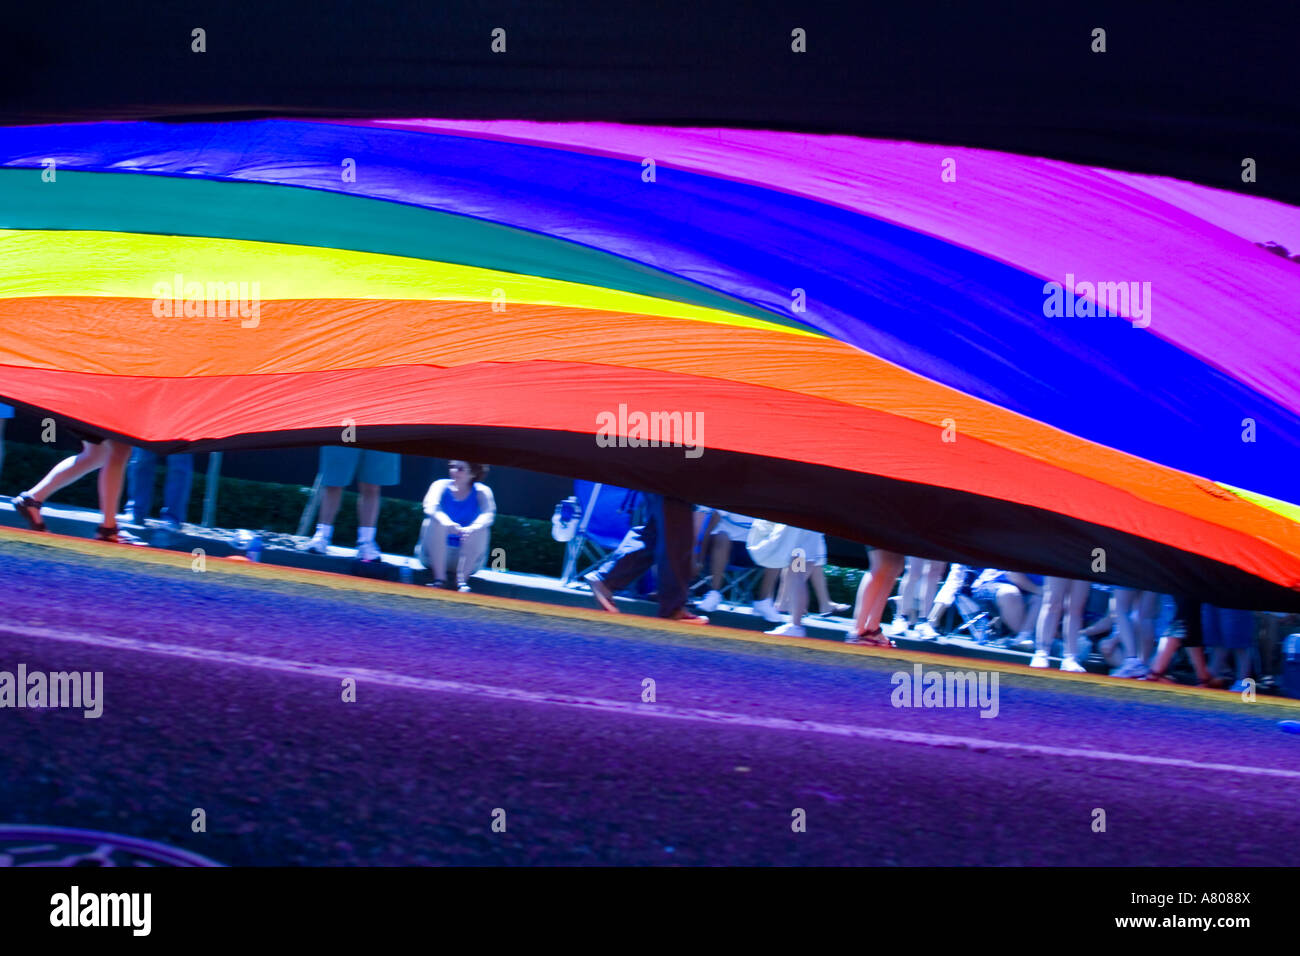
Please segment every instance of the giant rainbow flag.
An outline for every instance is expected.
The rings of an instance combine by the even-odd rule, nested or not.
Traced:
[[[1269,239],[1300,250],[1300,210],[1277,202],[1171,180],[976,149],[770,131],[504,121],[276,120],[76,123],[0,128],[0,399],[163,451],[333,442],[351,424],[361,445],[485,460],[661,491],[914,554],[1185,593],[1227,606],[1300,609],[1300,366],[1300,263],[1258,246]],[[676,440],[678,422],[692,426],[693,449]]]

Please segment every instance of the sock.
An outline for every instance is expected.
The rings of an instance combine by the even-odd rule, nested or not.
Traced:
[[[316,536],[322,538],[328,543],[332,538],[333,526],[325,524],[318,523],[316,529]]]
[[[373,544],[375,538],[376,528],[372,526],[370,527],[359,527],[357,540],[359,544],[369,543]]]

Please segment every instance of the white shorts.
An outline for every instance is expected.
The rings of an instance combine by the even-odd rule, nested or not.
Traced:
[[[752,559],[760,566],[770,568],[781,568],[789,566],[800,556],[807,565],[818,566],[825,565],[827,556],[824,534],[790,526],[761,521],[755,521],[747,543]]]

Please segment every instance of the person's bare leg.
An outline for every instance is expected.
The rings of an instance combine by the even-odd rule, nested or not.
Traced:
[[[910,625],[915,622],[918,611],[917,600],[921,585],[921,572],[922,560],[913,556],[907,556],[898,593],[898,598],[895,608],[896,617]]]
[[[105,461],[99,472],[98,481],[98,492],[100,506],[103,517],[102,526],[115,529],[124,484],[125,472],[132,450],[132,446],[123,442],[106,440],[102,444],[105,448]]]
[[[107,461],[108,455],[107,443],[95,444],[83,442],[82,449],[77,455],[68,457],[55,466],[46,476],[26,493],[37,501],[42,503],[51,495],[92,471],[99,468]]]
[[[487,529],[480,529],[461,535],[461,545],[458,549],[457,564],[457,584],[461,585],[466,583],[469,576],[477,570],[485,552],[487,537]]]
[[[1181,639],[1172,637],[1164,637],[1159,640],[1156,656],[1151,666],[1151,671],[1155,674],[1165,674],[1182,643]]]
[[[934,560],[928,560],[925,564],[922,574],[922,585],[918,613],[918,617],[928,617],[928,611],[932,608],[940,586],[945,576],[946,562]]]
[[[343,488],[338,486],[325,486],[322,490],[319,510],[318,523],[332,527],[340,507],[342,498]]]
[[[1155,659],[1150,668],[1151,676],[1165,676],[1174,657],[1183,643],[1181,638],[1166,636],[1160,639]],[[1186,650],[1196,672],[1198,681],[1205,684],[1210,681],[1211,675],[1207,666],[1203,647],[1190,647]]]
[[[871,633],[879,628],[885,606],[903,569],[905,555],[873,548],[869,556],[870,571],[863,576],[858,589],[854,618],[854,629],[856,634]]]
[[[1088,581],[1070,580],[1066,588],[1066,604],[1063,622],[1063,649],[1066,656],[1078,657],[1078,640],[1082,627],[1082,621],[1090,587]]]
[[[802,626],[802,619],[807,609],[808,601],[808,588],[810,572],[808,570],[800,571],[789,570],[786,581],[787,595],[789,604],[792,626],[797,627]]]
[[[810,569],[810,583],[817,597],[819,606],[822,613],[827,613],[832,609],[833,603],[830,597],[823,565],[813,565]]]
[[[781,568],[767,568],[764,571],[760,584],[758,596],[758,600],[765,600],[771,598],[774,592]]]
[[[1065,580],[1055,577],[1048,577],[1044,579],[1043,593],[1044,597],[1035,622],[1036,634],[1036,649],[1043,654],[1049,654],[1064,609],[1065,595]],[[1003,592],[998,595],[1000,608]],[[1030,622],[1026,620],[1025,624],[1027,628]]]
[[[731,539],[724,533],[716,533],[710,537],[711,583],[712,589],[721,592],[724,581],[726,568],[731,550]]]
[[[430,516],[425,529],[425,535],[423,541],[423,554],[427,561],[435,582],[446,580],[447,564],[447,544],[448,528],[435,517]]]
[[[926,621],[937,631],[944,616],[948,611],[952,605],[948,603],[940,603],[936,601],[932,606]]]
[[[1040,592],[1021,596],[1024,607],[1022,620],[1024,628],[1032,630],[1040,612],[1043,600],[1043,595],[1040,589]]]
[[[1132,617],[1134,600],[1137,592],[1127,588],[1116,588],[1111,594],[1111,609],[1117,635],[1126,659],[1138,657],[1138,646]]]
[[[1205,656],[1204,647],[1189,647],[1187,650],[1198,678],[1201,683],[1209,683],[1213,676],[1207,665]]]
[[[1083,630],[1081,633],[1090,638],[1104,636],[1113,630],[1112,615],[1108,606],[1107,613]]]
[[[1035,623],[1036,616],[1031,617],[1027,612],[1026,603],[1018,588],[1009,585],[998,588],[996,595],[996,602],[1000,615],[1007,626],[1013,633],[1022,634]]]
[[[1160,596],[1158,592],[1144,591],[1139,595],[1136,607],[1135,631],[1138,639],[1139,654],[1143,660],[1150,659],[1155,643],[1156,622],[1159,615],[1160,603]]]
[[[358,513],[358,527],[376,527],[381,498],[380,486],[374,484],[358,483],[359,496],[357,501]]]

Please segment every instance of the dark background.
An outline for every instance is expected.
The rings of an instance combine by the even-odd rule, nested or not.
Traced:
[[[0,37],[0,124],[115,118],[284,115],[578,119],[698,125],[755,126],[970,145],[1166,175],[1300,203],[1300,103],[1296,69],[1300,16],[1295,3],[963,2],[846,3],[841,0],[660,0],[646,3],[530,2],[287,0],[245,3],[74,0],[70,3],[9,5]],[[496,26],[507,30],[507,53],[492,54],[489,35]],[[1258,183],[1241,183],[1241,159],[1257,159]],[[807,30],[807,53],[790,52],[792,28]],[[1107,30],[1107,53],[1090,52],[1092,28]],[[192,28],[206,29],[207,53],[190,52]]]

